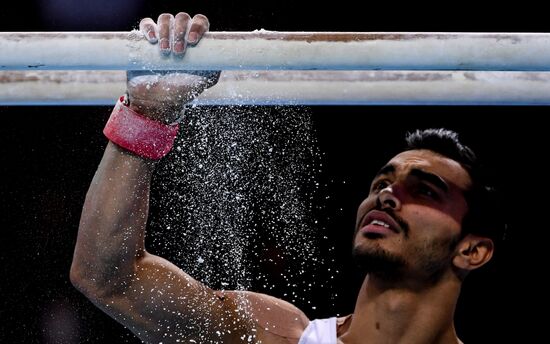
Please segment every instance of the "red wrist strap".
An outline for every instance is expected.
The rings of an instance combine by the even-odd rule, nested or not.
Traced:
[[[104,135],[111,141],[121,147],[142,157],[157,160],[165,156],[171,149],[180,126],[176,123],[170,125],[155,121],[141,115],[131,109],[123,103],[124,97],[120,97],[103,131]]]

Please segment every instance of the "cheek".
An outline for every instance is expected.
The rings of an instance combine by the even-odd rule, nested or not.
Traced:
[[[369,209],[373,208],[374,197],[369,197],[364,200],[363,201],[359,206],[358,208],[356,220],[356,227],[358,226],[361,220],[366,214]]]
[[[461,225],[455,218],[455,217],[449,214],[430,207],[416,206],[415,209],[411,209],[410,216],[406,218],[411,231],[411,235],[414,233],[421,237],[445,236],[443,237],[455,236],[459,234],[461,230]]]

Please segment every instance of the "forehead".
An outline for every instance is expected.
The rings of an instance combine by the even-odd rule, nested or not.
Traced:
[[[414,169],[418,169],[438,176],[448,183],[456,186],[460,189],[465,190],[469,189],[471,185],[471,179],[467,171],[456,161],[429,150],[409,150],[401,153],[393,157],[386,165],[393,165],[396,174],[407,174]]]

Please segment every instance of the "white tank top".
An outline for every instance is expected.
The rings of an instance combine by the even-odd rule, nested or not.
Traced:
[[[336,317],[325,319],[319,319],[311,321],[310,322],[304,331],[298,343],[299,344],[337,344],[336,323]]]

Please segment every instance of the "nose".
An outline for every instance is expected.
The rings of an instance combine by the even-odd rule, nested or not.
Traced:
[[[401,206],[401,202],[394,192],[394,186],[390,185],[380,191],[378,195],[377,202],[381,209],[391,208],[393,210],[398,210]]]

